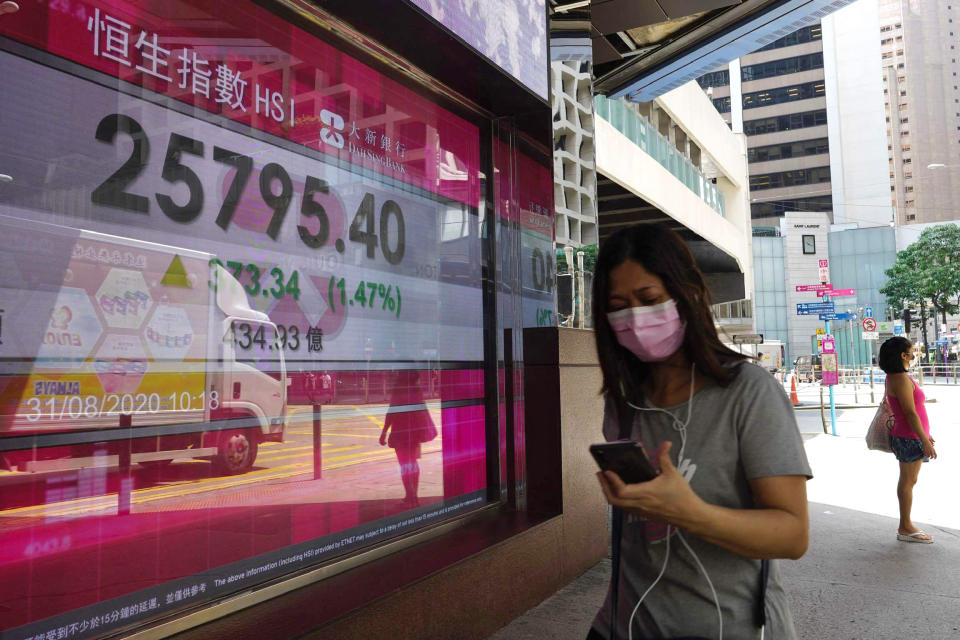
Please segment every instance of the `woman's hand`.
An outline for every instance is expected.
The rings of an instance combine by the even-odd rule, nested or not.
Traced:
[[[937,458],[937,454],[934,447],[935,441],[931,438],[923,441],[922,445],[923,447],[923,455],[927,458],[933,459]]]
[[[379,443],[382,447],[386,445],[386,431],[382,431],[379,438]]]
[[[670,458],[671,442],[664,442],[657,451],[657,456],[660,467],[660,475],[653,480],[635,484],[625,484],[616,473],[609,471],[598,473],[598,478],[608,503],[630,513],[652,520],[679,525],[690,520],[705,503],[695,493],[685,478],[677,471]]]

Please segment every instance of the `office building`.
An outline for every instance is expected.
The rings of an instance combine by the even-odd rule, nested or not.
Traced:
[[[918,224],[953,220],[959,217],[956,206],[960,193],[960,69],[959,62],[960,4],[952,2],[909,2],[902,0],[880,0],[880,31],[879,36],[886,112],[891,205],[895,207],[897,224]]]

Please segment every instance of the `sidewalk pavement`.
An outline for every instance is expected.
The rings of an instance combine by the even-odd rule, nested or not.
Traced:
[[[838,411],[837,436],[823,434],[819,412],[801,411],[795,412],[815,478],[808,483],[811,536],[808,552],[799,561],[779,561],[799,637],[806,640],[879,640],[909,638],[920,640],[960,639],[960,514],[956,492],[960,486],[960,420],[952,407],[960,406],[960,387],[937,389],[938,403],[927,407],[939,458],[923,466],[914,492],[913,521],[936,539],[932,545],[897,542],[898,507],[895,492],[899,467],[891,454],[867,451],[863,438],[875,408],[861,408]],[[490,637],[490,640],[583,640],[606,593],[610,570],[609,559],[605,559],[552,596]]]

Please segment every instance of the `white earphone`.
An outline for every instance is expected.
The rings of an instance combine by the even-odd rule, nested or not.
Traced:
[[[719,630],[719,640],[723,639],[723,620],[719,600],[714,587],[706,570],[696,554],[687,542],[680,531],[671,525],[667,525],[666,546],[666,551],[663,563],[658,576],[640,597],[630,616],[628,623],[628,639],[632,640],[632,622],[643,601],[659,582],[665,572],[670,554],[670,542],[672,530],[674,531],[684,546],[690,553],[694,559],[700,571],[705,578],[712,594],[717,611]],[[639,407],[627,401],[629,406],[638,411],[659,412],[667,415],[673,420],[671,427],[680,434],[681,444],[677,457],[678,466],[682,461],[686,443],[687,427],[691,419],[692,413],[693,398],[695,389],[695,363],[691,367],[690,390],[686,419],[683,423],[672,413],[664,409],[653,407]],[[764,632],[761,628],[761,640]]]

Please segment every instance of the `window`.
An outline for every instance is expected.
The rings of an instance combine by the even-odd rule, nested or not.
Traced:
[[[818,81],[748,93],[743,94],[743,108],[747,109],[794,101],[824,96],[824,84],[823,80]]]
[[[501,468],[497,463],[497,361],[486,348],[501,331],[482,279],[500,268],[489,260],[497,235],[483,233],[480,206],[497,158],[514,156],[532,191],[521,205],[539,227],[553,230],[551,168],[503,143],[492,143],[490,122],[449,110],[378,63],[366,63],[250,0],[223,3],[183,0],[156,11],[121,13],[120,4],[95,3],[109,33],[131,40],[95,56],[91,42],[113,47],[106,34],[77,21],[49,34],[35,25],[60,22],[50,3],[32,7],[31,21],[3,25],[0,59],[4,82],[0,153],[2,172],[25,155],[60,181],[17,177],[18,206],[2,206],[0,248],[5,274],[20,267],[25,277],[3,280],[0,431],[0,556],[0,637],[126,636],[132,626],[218,601],[499,501]],[[516,240],[548,262],[512,281],[509,296],[552,306],[552,236]],[[389,423],[396,450],[411,453],[402,470],[376,436]],[[177,87],[180,52],[191,58],[192,90]],[[144,182],[122,186],[110,175],[131,164]],[[105,59],[108,51],[148,70],[142,73]],[[432,265],[432,276],[405,277],[415,264]],[[368,243],[348,231],[365,216]],[[255,113],[268,86],[272,115]],[[227,101],[217,103],[216,80],[225,80]],[[209,25],[217,25],[217,46],[208,46]],[[412,457],[421,448],[419,485]],[[353,405],[350,418],[329,405]],[[335,276],[320,255],[337,260]],[[50,99],[51,88],[71,100]],[[147,46],[132,46],[138,32]]]
[[[751,204],[751,217],[756,218],[783,216],[785,212],[795,212],[799,211],[810,212],[827,212],[832,211],[832,196],[826,195],[806,198],[778,200]]]
[[[802,28],[775,41],[757,50],[758,51],[766,51],[818,40],[822,39],[822,27],[819,24]]]
[[[803,254],[816,254],[816,239],[815,235],[808,235],[804,234],[802,237],[802,248]]]
[[[728,95],[727,97],[714,99],[712,101],[714,105],[718,112],[723,113],[727,113],[731,111],[731,99]]]
[[[711,72],[699,77],[697,81],[701,88],[705,89],[709,87],[720,87],[730,85],[729,70],[724,69],[717,71]]]
[[[820,167],[765,174],[754,175],[750,176],[750,187],[752,191],[809,184],[818,184],[830,181],[830,167]]]
[[[823,154],[828,153],[828,138],[819,138],[811,140],[783,144],[758,147],[748,149],[748,162],[758,162],[788,158]]]
[[[748,81],[800,72],[823,67],[823,55],[821,52],[783,59],[741,67],[741,77],[743,81]]]
[[[744,132],[748,136],[825,125],[827,124],[826,109],[818,110],[744,121]]]
[[[906,217],[907,220],[910,221],[917,219],[915,214],[908,214]]]

